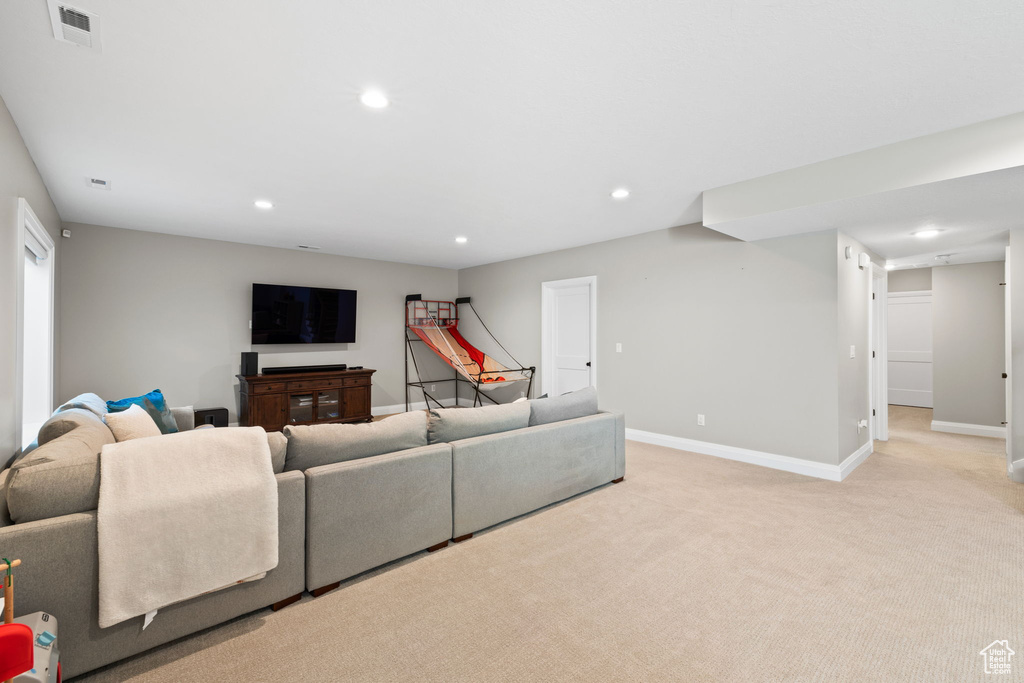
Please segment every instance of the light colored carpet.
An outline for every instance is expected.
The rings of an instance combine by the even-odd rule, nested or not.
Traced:
[[[1006,639],[1017,652],[1009,680],[1024,680],[1024,486],[1007,481],[1001,440],[928,432],[929,410],[894,408],[890,439],[842,484],[649,445],[629,443],[626,482],[605,487],[505,525],[431,555],[422,554],[347,583],[319,599],[308,598],[275,614],[267,609],[81,678],[90,681],[423,681],[882,680],[957,681],[985,679],[979,651],[995,639]]]

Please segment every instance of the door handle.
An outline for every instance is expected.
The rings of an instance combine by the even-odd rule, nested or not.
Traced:
[[[1007,379],[1008,377],[1007,373],[1003,372],[1002,375],[1002,379]]]
[[[587,362],[586,363],[586,367],[591,367],[591,362],[589,361]]]

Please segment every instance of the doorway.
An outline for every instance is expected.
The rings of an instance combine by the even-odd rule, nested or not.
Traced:
[[[542,338],[541,381],[542,391],[549,396],[557,396],[590,386],[596,386],[596,340],[597,280],[596,276],[583,277],[542,283],[542,315],[541,328]]]

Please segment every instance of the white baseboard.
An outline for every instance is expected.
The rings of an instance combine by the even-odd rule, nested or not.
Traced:
[[[853,470],[867,459],[873,452],[873,441],[868,441],[840,463],[839,467],[840,477],[840,481],[844,480]]]
[[[832,481],[841,481],[872,453],[872,445],[870,441],[846,458],[841,465],[833,465],[797,458],[725,445],[627,428],[625,432],[626,439],[748,463]]]
[[[967,435],[1000,438],[1006,439],[1006,428],[1002,426],[993,426],[964,423],[959,423],[933,420],[931,423],[931,430],[934,431]]]

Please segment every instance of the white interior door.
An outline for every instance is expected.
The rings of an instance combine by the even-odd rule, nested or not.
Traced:
[[[557,396],[595,384],[595,346],[596,278],[591,277],[543,283],[542,288],[543,313],[542,342],[545,352],[542,359],[542,389],[550,396]]]
[[[930,291],[888,293],[888,400],[889,404],[933,408],[932,382],[932,343],[933,335],[931,295]]]

